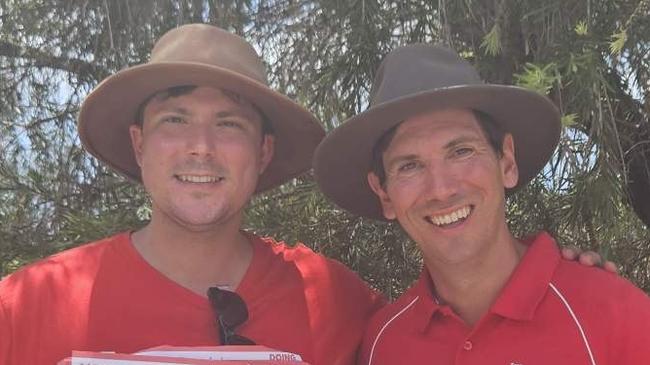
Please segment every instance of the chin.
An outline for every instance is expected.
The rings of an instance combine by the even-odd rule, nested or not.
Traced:
[[[173,209],[169,215],[177,222],[187,228],[196,227],[196,230],[203,230],[211,228],[231,219],[232,215],[221,209],[214,209],[218,207],[213,206],[212,209],[205,209],[184,207]]]

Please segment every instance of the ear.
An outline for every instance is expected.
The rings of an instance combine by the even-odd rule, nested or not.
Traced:
[[[504,138],[502,150],[503,154],[500,160],[500,163],[503,183],[505,188],[511,188],[517,185],[518,179],[518,168],[515,157],[515,153],[514,140],[511,134],[506,134]]]
[[[260,154],[261,152],[260,161],[259,174],[261,175],[269,165],[273,157],[274,153],[274,145],[275,141],[274,136],[270,134],[263,135],[263,137]]]
[[[134,124],[129,127],[129,131],[131,143],[136,161],[141,168],[142,165],[141,161],[142,157],[143,133],[142,127]]]
[[[384,217],[389,220],[392,220],[396,218],[396,215],[391,201],[389,196],[380,182],[379,177],[373,172],[369,172],[367,175],[367,180],[370,186],[373,191],[377,196],[381,204],[383,212]]]

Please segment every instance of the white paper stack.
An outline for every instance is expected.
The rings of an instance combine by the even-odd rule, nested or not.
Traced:
[[[159,346],[132,354],[125,354],[105,352],[73,351],[72,356],[59,362],[58,365],[243,365],[247,364],[256,365],[309,365],[302,361],[300,356],[294,353],[279,351],[262,346],[226,346],[204,347],[187,347]]]

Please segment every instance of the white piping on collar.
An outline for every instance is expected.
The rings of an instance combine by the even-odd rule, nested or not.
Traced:
[[[583,328],[574,312],[572,308],[564,296],[560,292],[553,284],[549,282],[549,285],[551,288],[560,299],[568,311],[580,332],[582,339],[587,351],[591,361],[591,365],[597,365],[595,360],[588,340],[586,336]]]
[[[385,329],[389,326],[391,322],[401,315],[412,306],[419,298],[419,296],[416,296],[410,303],[396,314],[389,320],[385,323],[377,335],[375,339],[371,348],[371,351],[369,356],[368,365],[372,365],[372,362],[375,349],[379,339],[383,333]]]

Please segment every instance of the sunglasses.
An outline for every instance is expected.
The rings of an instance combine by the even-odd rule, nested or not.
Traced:
[[[246,304],[238,294],[232,291],[220,289],[216,287],[210,287],[208,290],[208,297],[216,316],[217,325],[222,345],[255,345],[255,342],[248,338],[235,333],[236,328],[244,323],[248,318],[248,312]]]

